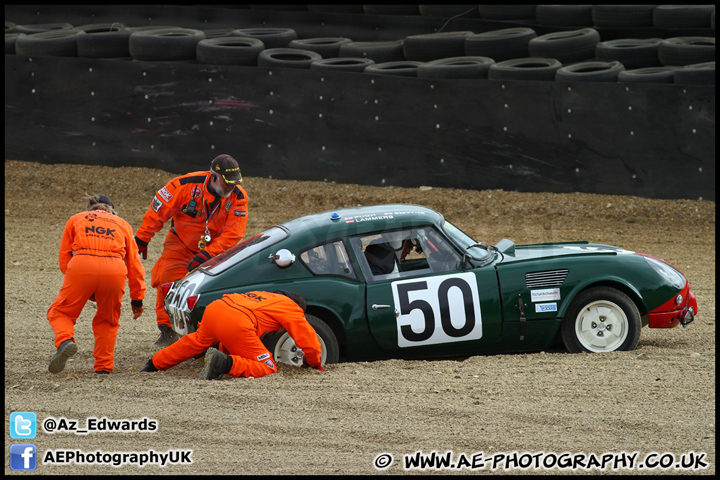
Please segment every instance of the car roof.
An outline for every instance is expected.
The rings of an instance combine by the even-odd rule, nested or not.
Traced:
[[[294,236],[312,233],[311,234],[319,239],[327,239],[385,230],[432,225],[441,225],[444,221],[444,217],[439,213],[429,208],[423,206],[410,204],[385,204],[379,205],[350,207],[326,211],[297,218],[281,224]]]

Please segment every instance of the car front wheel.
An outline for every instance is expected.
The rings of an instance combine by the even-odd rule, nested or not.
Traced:
[[[636,305],[627,295],[617,289],[606,287],[595,287],[580,293],[573,302],[566,315],[562,325],[562,334],[563,342],[570,353],[587,352],[599,352],[626,351],[635,349],[639,341],[642,326],[640,314]]]
[[[271,334],[263,338],[263,343],[272,354],[277,363],[283,363],[297,366],[301,366],[303,362],[303,355],[302,350],[298,347],[292,337],[285,331],[279,333]],[[314,316],[310,315],[306,315],[307,320],[316,332],[316,334],[321,345],[321,361],[322,365],[339,362],[339,346],[336,338],[332,330],[325,322]]]

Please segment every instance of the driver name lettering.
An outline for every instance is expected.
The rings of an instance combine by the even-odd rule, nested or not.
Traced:
[[[346,217],[345,218],[346,223],[351,223],[371,221],[378,220],[385,220],[392,219],[396,216],[412,214],[423,214],[426,212],[418,211],[399,211],[395,212],[387,212],[382,215],[372,214],[358,215]]]

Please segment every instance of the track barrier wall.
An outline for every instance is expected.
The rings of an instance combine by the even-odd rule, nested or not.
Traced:
[[[214,156],[226,152],[239,160],[244,176],[410,187],[427,186],[455,188],[615,194],[657,198],[715,199],[715,86],[655,84],[412,78],[388,75],[264,67],[37,56],[5,55],[5,152],[8,159],[58,163],[153,167],[176,173],[206,169]],[[318,14],[302,15],[284,12],[274,21],[298,29],[299,38],[340,35],[328,27],[299,35],[303,24],[318,26]],[[218,26],[229,23],[239,28],[273,14],[266,12],[236,12],[237,18],[219,18],[215,8],[192,8],[193,15],[216,13]],[[185,9],[156,6],[159,24],[178,24],[192,28]],[[95,23],[107,20],[87,13],[92,7],[75,7],[61,19],[55,10],[52,22]],[[419,18],[407,23],[402,35],[415,34],[443,25],[441,21]],[[130,13],[107,9],[102,15],[134,25],[140,23],[124,17]],[[78,18],[78,8],[89,18]]]

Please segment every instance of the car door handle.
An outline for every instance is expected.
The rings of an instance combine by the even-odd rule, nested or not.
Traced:
[[[373,304],[371,308],[374,310],[376,310],[386,308],[391,308],[391,306],[389,305],[383,305]]]

